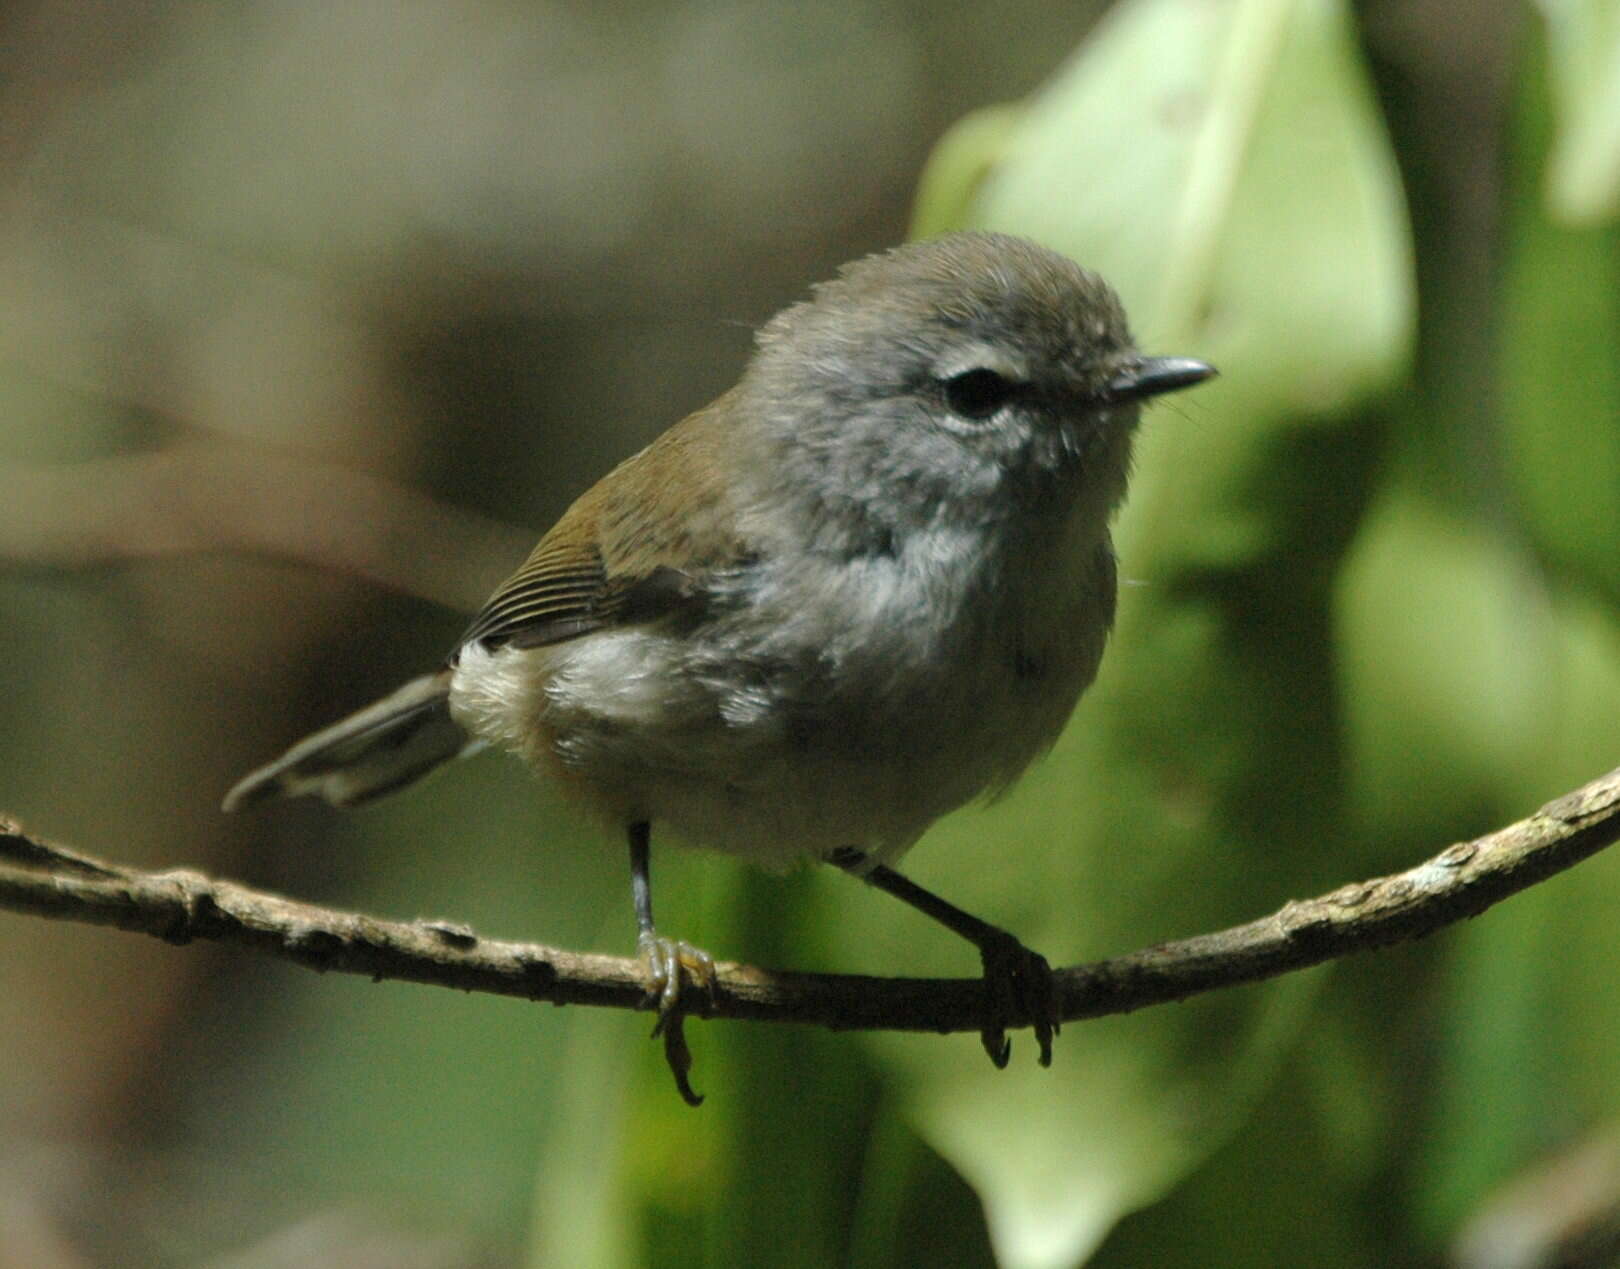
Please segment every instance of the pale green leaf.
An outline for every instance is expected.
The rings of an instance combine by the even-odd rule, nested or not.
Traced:
[[[1078,55],[1035,100],[971,207],[971,223],[1021,232],[1069,254],[1113,280],[1145,341],[1215,356],[1228,376],[1259,372],[1281,406],[1320,411],[1341,406],[1398,371],[1407,356],[1412,316],[1410,255],[1395,165],[1376,115],[1344,8],[1334,0],[1137,0],[1117,8]]]
[[[1008,139],[1014,134],[1022,118],[1023,108],[1015,105],[995,105],[974,112],[955,123],[938,142],[920,174],[911,229],[912,238],[926,238],[962,225],[970,204],[983,181],[1002,157]]]
[[[1615,0],[1538,0],[1547,23],[1550,66],[1559,124],[1546,177],[1546,195],[1552,215],[1573,225],[1592,225],[1612,219],[1620,205],[1620,4]]]

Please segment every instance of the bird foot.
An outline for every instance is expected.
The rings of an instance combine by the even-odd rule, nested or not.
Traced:
[[[716,973],[713,958],[705,951],[683,941],[664,937],[648,932],[638,938],[638,952],[646,973],[647,1006],[656,1008],[659,1016],[652,1033],[654,1038],[663,1037],[666,1060],[683,1100],[695,1107],[702,1103],[703,1097],[692,1089],[689,1079],[692,1059],[684,1034],[684,1024],[688,1004],[685,989],[687,982],[703,990],[710,1006],[714,1003]]]
[[[660,1034],[671,1017],[682,1008],[684,989],[688,982],[704,990],[709,1003],[713,1005],[716,976],[714,960],[709,953],[686,942],[645,932],[638,938],[638,953],[646,974],[647,1008],[656,1007],[660,1017],[653,1034]]]
[[[1059,1002],[1055,981],[1048,961],[1005,932],[999,931],[980,945],[989,1015],[993,1022],[981,1032],[982,1043],[996,1068],[1006,1067],[1010,1054],[1010,1041],[1004,1032],[1007,1025],[1027,1021],[1032,1026],[1039,1049],[1039,1064],[1044,1067],[1051,1065],[1053,1037],[1060,1031]]]

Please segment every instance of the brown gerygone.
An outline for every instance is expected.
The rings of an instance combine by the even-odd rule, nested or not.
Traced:
[[[1208,378],[1208,364],[1139,354],[1114,291],[1065,257],[1015,237],[979,232],[946,235],[860,260],[767,323],[738,385],[624,462],[576,501],[486,605],[442,668],[308,739],[230,790],[227,810],[277,794],[316,794],[345,807],[397,788],[485,740],[513,749],[629,836],[634,901],[650,992],[668,1018],[686,977],[713,984],[708,956],[654,931],[648,870],[651,827],[774,867],[813,858],[858,874],[972,940],[981,953],[988,994],[984,1043],[998,1066],[1007,1060],[1006,1024],[1030,1019],[1046,1064],[1057,1019],[1048,964],[1012,937],[919,888],[889,867],[943,813],[1009,784],[1054,741],[1097,670],[1115,609],[1116,569],[1108,522],[1124,494],[1140,401]]]

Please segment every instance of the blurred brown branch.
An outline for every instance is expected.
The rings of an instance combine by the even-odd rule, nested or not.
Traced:
[[[1447,1263],[1457,1269],[1598,1269],[1620,1263],[1620,1134],[1612,1123],[1506,1180],[1476,1209],[1453,1242]]]
[[[210,442],[184,444],[160,451],[66,465],[0,465],[0,560],[16,566],[84,566],[187,553],[234,551],[290,560],[370,580],[379,586],[472,612],[530,549],[535,533],[459,510],[390,481],[260,447]]]
[[[41,841],[0,820],[0,908],[145,932],[179,944],[198,937],[246,946],[311,967],[550,1001],[638,1008],[647,1004],[639,961],[484,938],[459,925],[428,921],[398,922],[303,903],[185,870],[151,872],[109,864]],[[1446,850],[1406,872],[1349,885],[1244,925],[1058,971],[1064,1021],[1123,1012],[1225,986],[1260,980],[1383,944],[1427,935],[1579,862],[1620,837],[1620,769],[1548,804],[1529,818]],[[980,980],[923,980],[780,972],[722,962],[712,1002],[699,996],[694,1011],[704,1016],[818,1024],[838,1029],[891,1029],[942,1032],[981,1030],[986,1007]]]

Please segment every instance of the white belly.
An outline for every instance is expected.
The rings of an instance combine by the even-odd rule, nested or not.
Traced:
[[[772,867],[854,845],[884,860],[898,857],[940,814],[1007,784],[1053,742],[1096,670],[1112,615],[1115,573],[1107,539],[1093,532],[1006,560],[926,539],[905,556],[754,578],[744,610],[679,634],[653,626],[606,631],[542,649],[464,648],[453,680],[451,708],[462,725],[555,773],[618,827],[643,819],[689,843],[741,854]]]

